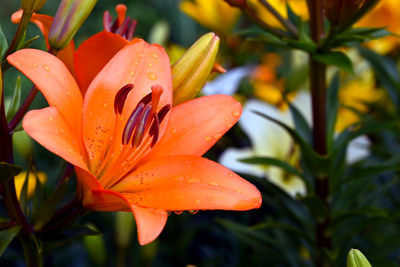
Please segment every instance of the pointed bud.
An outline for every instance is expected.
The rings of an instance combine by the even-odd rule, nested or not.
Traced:
[[[97,1],[98,0],[62,0],[59,6],[51,27],[49,34],[48,40],[51,47],[58,50],[62,49],[70,42],[73,37],[90,13]]]
[[[355,249],[351,249],[349,253],[348,252],[347,263],[347,267],[372,267],[371,265],[365,256],[359,250]]]
[[[47,0],[21,0],[21,8],[26,12],[31,13],[39,11],[45,4]]]
[[[334,26],[338,26],[342,28],[350,26],[358,20],[377,4],[380,0],[324,0],[325,15],[332,24]]]
[[[194,43],[172,67],[173,88],[173,104],[176,105],[193,98],[197,95],[208,79],[209,76],[213,69],[219,46],[219,38],[213,33],[209,33],[204,35]]]

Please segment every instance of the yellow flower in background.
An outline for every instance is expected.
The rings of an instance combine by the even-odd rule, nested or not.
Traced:
[[[196,21],[203,26],[215,32],[220,35],[227,35],[232,29],[240,14],[239,9],[230,6],[222,0],[195,0],[193,1],[187,0],[180,2],[180,9],[185,13]]]
[[[381,0],[374,9],[358,22],[356,26],[361,27],[387,27],[388,30],[396,34],[400,34],[400,5],[398,0]],[[376,40],[371,41],[367,43],[368,47],[378,52],[378,53],[385,54],[391,51],[400,44],[400,38],[395,36],[389,36]]]
[[[339,108],[338,117],[335,127],[336,132],[340,132],[344,130],[344,129],[352,124],[357,123],[360,119],[360,113],[365,113],[369,111],[368,104],[373,103],[377,101],[383,96],[383,92],[375,87],[373,78],[372,73],[368,72],[361,77],[353,80],[341,87],[339,91],[339,99],[341,107]]]
[[[304,20],[308,20],[308,14],[307,1],[303,0],[269,0],[268,2],[283,16],[281,17],[287,18],[287,3],[294,12]],[[278,27],[282,28],[280,22],[261,4],[260,4],[258,0],[248,0],[247,2],[255,11],[262,20],[266,23],[274,27]]]
[[[250,77],[250,82],[253,87],[253,92],[254,96],[263,101],[273,105],[277,107],[282,110],[286,109],[287,105],[284,100],[283,96],[284,88],[284,79],[278,79],[276,73],[276,69],[281,63],[281,59],[278,54],[269,53],[264,56],[261,64],[255,67]],[[289,94],[288,98],[293,100],[294,94]]]
[[[38,178],[41,184],[45,183],[47,179],[47,175],[43,172],[39,172],[33,173],[35,172],[29,172],[28,179],[28,198],[32,197],[36,188],[36,183]],[[20,172],[16,177],[15,175],[15,187],[18,199],[20,199],[21,192],[26,178],[27,176],[27,171],[22,171],[24,172]]]

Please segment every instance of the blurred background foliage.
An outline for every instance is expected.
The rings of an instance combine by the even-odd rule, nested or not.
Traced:
[[[245,178],[255,184],[263,194],[263,204],[260,209],[244,212],[214,211],[199,211],[195,215],[188,212],[170,215],[166,227],[157,240],[150,244],[142,247],[138,244],[133,216],[129,213],[90,213],[81,218],[79,223],[103,234],[44,244],[45,266],[297,266],[313,266],[311,260],[314,220],[319,211],[318,200],[309,195],[301,202],[290,196],[281,188],[267,180],[244,174]],[[333,259],[337,257],[336,266],[344,266],[346,254],[352,247],[359,248],[375,266],[398,266],[400,261],[400,233],[398,153],[400,146],[398,126],[390,128],[383,126],[367,136],[371,143],[369,157],[356,160],[344,171],[341,166],[331,171],[347,181],[346,186],[339,189],[332,201],[337,224],[331,226],[334,243],[341,245],[330,252]],[[235,97],[243,102],[248,98],[255,97],[283,109],[287,108],[281,98],[281,90],[287,90],[289,99],[296,97],[289,92],[307,88],[307,59],[304,53],[293,53],[258,42],[242,42],[220,32],[222,39],[220,57],[225,67],[232,68],[246,64],[252,67],[258,65],[257,70],[239,84]],[[340,71],[340,80],[349,90],[338,96],[344,106],[358,105],[350,120],[339,127],[341,131],[354,121],[354,113],[360,114],[356,119],[371,119],[376,121],[399,121],[400,79],[398,69],[399,47],[394,45],[390,50],[375,51],[386,54],[386,58],[360,47],[358,52],[349,52],[354,65],[355,74],[366,78],[360,78],[363,82],[367,81],[373,89],[349,82],[355,76]],[[168,35],[165,45],[176,44],[186,48],[208,30],[179,10],[179,0],[128,0],[119,2],[127,5],[129,17],[139,20],[135,36],[149,40],[156,26],[166,22]],[[21,132],[16,137],[16,163],[27,168],[31,151],[38,170],[48,175],[44,189],[48,195],[53,189],[65,166],[63,161],[32,141]],[[115,1],[103,0],[98,2],[74,39],[77,46],[90,36],[102,30],[102,18],[104,10],[108,10],[114,15]],[[252,146],[251,138],[237,124],[205,156],[217,161],[227,147],[243,148]],[[0,12],[0,24],[9,42],[17,27],[10,22],[10,15],[19,8],[19,1],[2,0]],[[14,241],[0,259],[0,266],[23,266],[18,242]],[[5,88],[12,88],[17,81],[18,72],[11,68],[5,81]],[[48,1],[40,13],[54,15],[59,1]],[[260,30],[252,26],[248,32],[235,29],[237,36],[252,36]],[[26,96],[31,84],[22,74],[22,94]],[[32,108],[44,107],[47,103],[42,96],[37,96]],[[41,34],[33,24],[28,27],[29,38]],[[33,47],[45,50],[45,41],[41,38],[33,43]],[[72,178],[67,189],[70,195],[75,195],[75,184]],[[266,89],[256,84],[266,84],[276,95],[262,94]],[[251,24],[242,17],[239,21],[241,28],[245,28]],[[71,229],[70,237],[85,234]],[[6,97],[10,97],[11,90],[6,90]],[[303,8],[292,6],[296,12]],[[363,20],[364,25],[374,26]],[[330,70],[331,78],[336,70]],[[347,220],[343,226],[340,219]],[[357,91],[362,87],[368,91]],[[279,53],[278,58],[271,53]],[[224,88],[224,80],[219,85]],[[364,75],[366,69],[370,74]],[[338,112],[346,113],[346,109]]]

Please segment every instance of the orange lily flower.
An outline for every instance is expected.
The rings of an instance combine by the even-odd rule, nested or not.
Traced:
[[[131,211],[136,219],[139,243],[143,245],[153,241],[163,229],[170,211],[214,209],[235,210],[248,210],[261,206],[261,194],[253,185],[221,165],[201,157],[240,117],[241,105],[230,96],[220,95],[202,97],[183,103],[172,108],[172,82],[169,60],[163,48],[158,45],[150,45],[141,39],[133,39],[115,54],[90,83],[84,97],[76,81],[63,63],[56,57],[43,51],[32,49],[23,49],[9,56],[8,61],[26,75],[46,97],[50,107],[28,112],[23,121],[24,130],[40,144],[75,166],[79,194],[85,207],[97,211]],[[97,69],[104,59],[93,60],[86,64],[92,64],[92,69]],[[85,77],[84,69],[77,68],[77,77]],[[97,57],[104,56],[101,52]]]

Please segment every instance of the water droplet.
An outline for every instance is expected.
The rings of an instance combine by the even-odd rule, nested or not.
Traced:
[[[210,185],[217,186],[219,185],[219,183],[215,181],[213,181],[209,183]]]
[[[173,212],[177,215],[183,214],[182,213],[184,212],[180,210],[178,210]]]
[[[155,80],[159,77],[155,74],[156,73],[151,72],[147,73],[147,77],[151,80]]]
[[[186,161],[185,159],[184,164],[189,164],[190,163],[187,159]]]
[[[191,178],[190,180],[189,178],[187,182],[190,183],[200,183],[200,180],[196,178]]]
[[[143,58],[145,55],[142,53],[138,53],[137,55],[139,58]]]
[[[48,119],[51,123],[53,120],[53,118],[52,117],[48,117]]]
[[[228,176],[233,177],[233,173],[228,173]]]
[[[37,63],[33,63],[33,67],[38,67],[38,64]]]
[[[139,64],[137,60],[136,62],[135,60],[134,65],[138,65]]]
[[[239,117],[240,116],[240,112],[239,111],[236,111],[232,112],[232,115],[236,117]]]
[[[218,133],[214,135],[214,138],[217,139],[221,138],[222,134],[220,133]]]
[[[43,65],[43,67],[48,73],[50,71],[50,67],[47,65]]]
[[[191,214],[195,214],[198,213],[199,210],[189,210],[190,215]]]
[[[70,91],[66,91],[66,93],[69,97],[71,94],[71,92]]]
[[[200,204],[202,202],[199,200],[195,200],[196,205],[197,204]]]
[[[156,58],[160,57],[159,56],[158,54],[154,53],[153,54],[152,52],[151,57]]]
[[[185,178],[181,176],[177,176],[179,177],[175,177],[174,180],[177,181],[181,181]]]
[[[134,72],[132,71],[128,74],[132,77],[134,76]]]
[[[73,151],[71,147],[69,147],[68,150],[70,152],[72,152]]]
[[[210,141],[211,139],[211,137],[210,136],[206,136],[205,139],[206,141]]]
[[[154,65],[152,63],[148,63],[148,67],[150,68]]]
[[[171,133],[172,132],[174,134],[178,131],[176,129],[172,129]]]
[[[108,104],[106,103],[104,103],[103,107],[106,108],[108,107]]]

